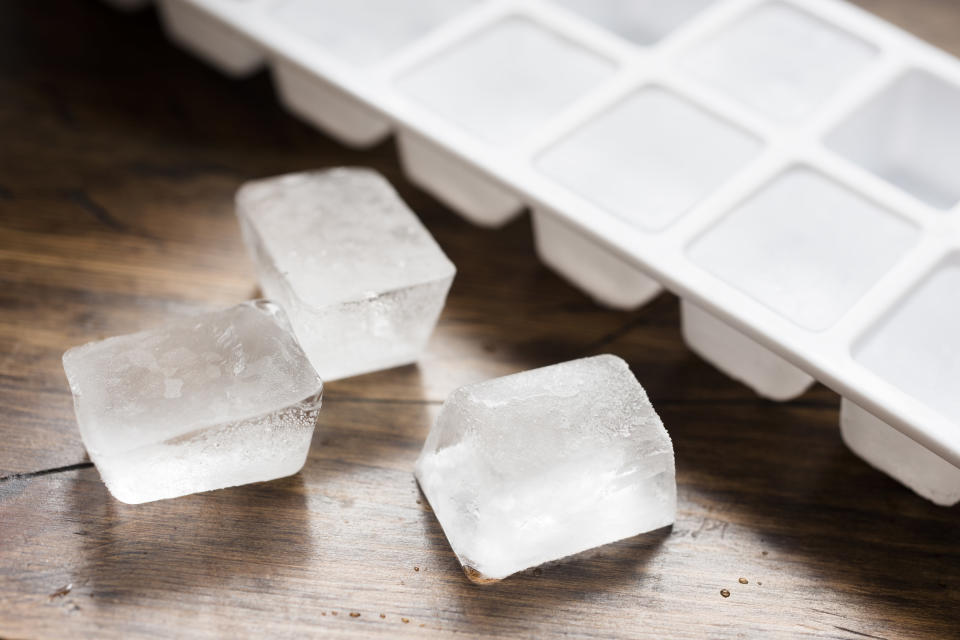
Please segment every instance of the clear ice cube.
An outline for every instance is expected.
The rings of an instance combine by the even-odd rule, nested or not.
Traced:
[[[467,576],[478,582],[498,580],[524,569],[673,523],[676,512],[676,489],[672,441],[643,390],[623,360],[611,355],[600,355],[541,368],[462,387],[452,393],[443,406],[416,465],[416,476]]]
[[[296,473],[304,465],[321,403],[322,383],[295,339],[281,308],[267,301],[254,301],[212,313],[181,319],[148,331],[105,339],[67,350],[62,360],[72,393],[82,440],[107,487],[116,498],[126,503],[139,503],[287,476]]]
[[[286,175],[247,183],[237,194],[237,211],[247,246],[255,262],[263,294],[279,303],[287,312],[295,332],[310,361],[325,381],[415,362],[424,347],[441,312],[456,269],[417,218],[383,177],[371,170],[342,168]]]

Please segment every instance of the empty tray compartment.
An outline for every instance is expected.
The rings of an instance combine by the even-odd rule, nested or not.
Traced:
[[[811,113],[846,85],[876,58],[877,50],[874,46],[796,7],[780,2],[770,2],[751,10],[732,24],[695,46],[683,56],[681,64],[691,76],[776,121],[783,122],[797,121]]]
[[[643,305],[662,291],[660,284],[613,252],[591,240],[582,232],[572,228],[557,215],[535,208],[531,212],[537,253],[545,264],[604,306],[620,309],[632,309]]]
[[[385,139],[390,134],[390,122],[362,103],[326,80],[294,63],[279,58],[273,65],[274,77],[280,99],[289,110],[346,145],[359,148],[371,146]]]
[[[690,244],[687,253],[692,262],[801,327],[815,332],[832,326],[897,263],[918,238],[919,230],[911,223],[808,168],[797,166],[784,172],[732,210]],[[738,371],[738,377],[756,390],[763,390],[769,383],[771,361],[761,368],[744,368],[737,351],[730,351],[721,343],[729,338],[720,331],[717,344],[713,344],[715,331],[688,332],[691,347],[725,371]],[[795,367],[785,362],[776,377],[799,380]],[[766,349],[755,345],[759,353]]]
[[[592,119],[541,153],[535,160],[537,170],[576,195],[648,232],[657,232],[668,227],[747,164],[761,149],[759,140],[673,93],[657,86],[647,86],[635,92]]]
[[[273,4],[269,14],[272,19],[309,41],[326,54],[344,63],[358,68],[369,67],[387,59],[475,5],[478,0],[280,0]]]
[[[960,295],[960,254],[953,254],[937,266],[914,291],[892,309],[854,345],[853,356],[856,361],[887,382],[924,403],[956,424],[960,424]],[[872,443],[873,436],[880,443],[898,439],[885,432],[891,428],[871,416],[864,416],[852,411],[844,427],[850,447],[869,462],[938,504],[952,504],[960,500],[960,471],[949,472],[947,463],[902,435],[903,449]],[[877,433],[869,437],[870,428]]]
[[[488,178],[453,155],[415,133],[407,130],[400,130],[397,137],[398,148],[402,165],[408,178],[413,182],[473,223],[484,227],[498,227],[513,219],[523,209],[523,204],[516,195]]]
[[[841,405],[840,421],[842,438],[851,450],[870,465],[895,479],[921,496],[941,506],[951,506],[960,501],[960,470],[940,457],[854,403],[844,398]]]
[[[489,26],[405,73],[397,81],[397,89],[401,94],[445,120],[486,142],[501,146],[513,144],[530,134],[614,72],[611,62],[524,17],[511,16]],[[475,222],[489,226],[502,224],[520,210],[520,201],[440,148],[413,134],[404,132],[400,137],[401,153],[411,179]]]
[[[826,144],[835,151],[934,208],[949,209],[960,203],[960,87],[924,71],[912,70],[901,76],[851,115],[827,137]]]
[[[170,38],[226,74],[237,77],[247,75],[257,70],[264,62],[264,53],[261,48],[244,35],[197,7],[188,0],[159,0],[158,5],[164,26]]]
[[[476,4],[478,0],[363,0],[352,2],[337,0],[280,0],[269,11],[270,18],[304,39],[323,53],[362,73],[389,58]],[[275,72],[280,97],[290,110],[343,143],[355,147],[366,147],[376,144],[389,134],[391,123],[377,112],[300,64],[281,59],[277,63]]]
[[[812,377],[783,358],[694,304],[681,299],[681,326],[684,340],[693,351],[732,378],[749,386],[759,395],[775,401],[787,401],[804,393],[815,382]]]
[[[641,46],[652,46],[692,18],[704,8],[714,3],[714,0],[673,0],[666,2],[659,0],[569,0],[552,0],[556,4],[572,11],[627,40]]]
[[[501,20],[430,58],[398,77],[396,88],[402,95],[443,120],[490,144],[501,146],[514,144],[531,134],[614,73],[614,63],[525,17],[512,16]]]

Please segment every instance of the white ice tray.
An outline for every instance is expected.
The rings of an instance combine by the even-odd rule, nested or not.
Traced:
[[[693,349],[769,397],[792,398],[815,379],[950,462],[960,467],[960,113],[960,62],[863,11],[837,1],[687,0],[365,0],[159,0],[166,25],[177,39],[232,74],[250,71],[262,61],[271,63],[281,97],[289,108],[349,145],[369,145],[396,131],[409,177],[479,224],[500,225],[528,205],[533,212],[538,251],[548,264],[604,303],[627,308],[644,303],[663,285],[684,299],[684,332]]]

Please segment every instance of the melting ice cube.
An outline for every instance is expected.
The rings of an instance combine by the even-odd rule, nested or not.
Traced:
[[[456,270],[418,219],[381,175],[365,169],[337,169],[286,175],[247,183],[237,194],[237,211],[248,247],[254,259],[263,293],[284,307],[303,349],[325,381],[415,362],[435,326]]]
[[[113,496],[126,503],[139,503],[296,474],[305,462],[321,401],[322,383],[296,341],[281,309],[268,301],[254,301],[217,312],[182,319],[148,331],[115,337],[69,349],[62,358],[73,395],[81,436],[91,458]]]
[[[669,435],[625,361],[612,355],[602,355],[563,363],[463,387],[451,393],[429,435],[416,466],[416,476],[468,578],[482,582],[500,579],[523,569],[671,524],[675,518],[676,494],[673,450]]]

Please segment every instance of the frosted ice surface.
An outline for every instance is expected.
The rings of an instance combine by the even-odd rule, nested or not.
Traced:
[[[415,362],[430,335],[442,308],[456,270],[424,227],[382,176],[366,169],[334,169],[286,175],[247,183],[237,194],[237,213],[265,295],[284,307],[302,347],[324,381]]]
[[[607,354],[563,363],[463,387],[449,395],[427,439],[416,466],[416,476],[467,576],[479,581],[500,579],[523,569],[671,524],[675,518],[676,496],[673,450],[670,437],[625,361]]]
[[[139,503],[296,474],[305,461],[321,401],[322,383],[296,341],[281,309],[268,301],[254,301],[212,313],[186,318],[140,333],[114,337],[67,350],[62,359],[72,393],[83,443],[111,493],[122,502]]]

